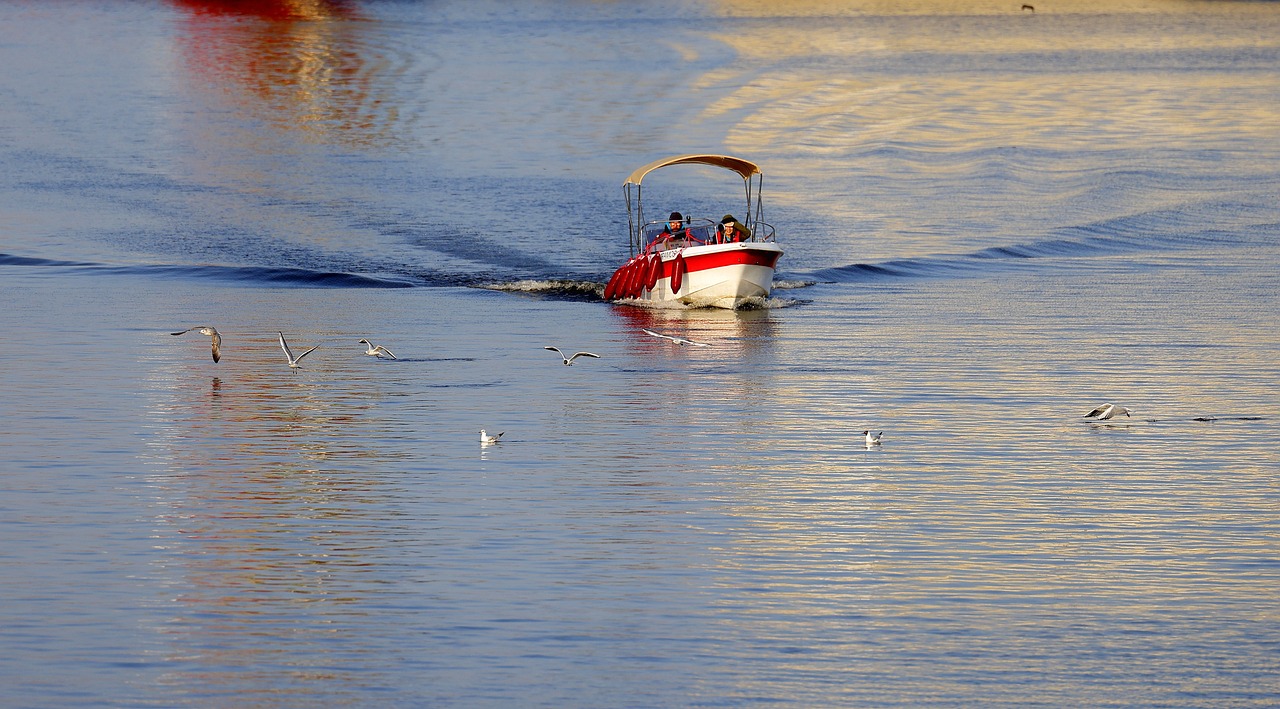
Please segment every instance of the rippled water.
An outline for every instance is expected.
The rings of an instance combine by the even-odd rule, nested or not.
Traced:
[[[1038,3],[1034,13],[1001,3],[810,3],[345,3],[0,3],[0,328],[0,703],[9,706],[141,705],[644,706],[1274,706],[1280,699],[1277,314],[1280,310],[1280,9],[1273,3]],[[766,215],[786,252],[770,307],[742,312],[651,310],[601,304],[594,293],[627,253],[622,178],[655,157],[699,150],[743,155],[763,165]],[[716,174],[680,167],[647,187],[646,203],[719,214],[726,185]],[[1133,417],[1092,424],[1081,415],[1105,400],[1133,408]],[[211,362],[207,336],[167,334],[207,322],[223,333],[223,359]],[[564,368],[545,344],[603,355]],[[290,372],[275,339],[315,351]],[[711,343],[687,348],[643,335],[644,327]],[[364,337],[397,352],[396,362],[363,356]],[[478,429],[506,432],[500,445],[481,448]],[[866,428],[885,432],[882,446],[863,445]]]

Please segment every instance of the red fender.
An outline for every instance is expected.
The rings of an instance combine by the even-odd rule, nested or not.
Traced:
[[[671,291],[673,295],[678,294],[683,284],[683,278],[687,271],[687,266],[682,253],[678,253],[673,266],[673,271],[670,282]]]
[[[621,267],[615,271],[605,287],[603,294],[603,299],[607,301],[609,300],[613,300],[620,280],[624,269]]]
[[[628,295],[628,291],[631,274],[631,263],[629,260],[624,266],[619,269],[619,278],[615,288],[615,298],[618,299],[626,298]]]
[[[646,280],[645,287],[649,290],[653,290],[662,273],[662,260],[660,254],[652,254],[646,264]]]
[[[636,258],[628,267],[628,274],[627,287],[623,294],[629,298],[635,298],[639,296],[643,285],[643,260]]]
[[[640,297],[647,287],[650,268],[650,260],[646,257],[641,257],[637,262],[635,267],[636,271],[635,286],[635,297]]]
[[[629,261],[618,269],[618,281],[615,287],[614,299],[623,299],[629,297],[629,290],[630,286],[632,262]]]

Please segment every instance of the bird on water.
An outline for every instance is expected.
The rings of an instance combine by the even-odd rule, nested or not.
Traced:
[[[1127,417],[1130,417],[1130,409],[1109,403],[1106,403],[1094,409],[1084,416],[1086,418],[1093,418],[1097,420],[1107,420],[1122,414]]]

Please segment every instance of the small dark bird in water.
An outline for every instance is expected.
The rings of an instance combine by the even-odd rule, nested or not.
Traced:
[[[1035,6],[1028,4],[1024,4],[1020,7],[1022,11],[1029,11],[1033,13],[1035,12]]]

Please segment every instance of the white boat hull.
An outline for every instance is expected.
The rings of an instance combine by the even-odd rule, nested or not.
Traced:
[[[742,243],[698,246],[661,252],[661,275],[650,289],[640,286],[618,289],[620,298],[652,303],[676,303],[693,307],[737,308],[749,301],[767,299],[772,289],[774,265],[782,253],[781,247],[771,243],[746,242]],[[619,274],[629,267],[637,268],[634,261],[619,269]],[[655,256],[639,257],[639,264]]]

